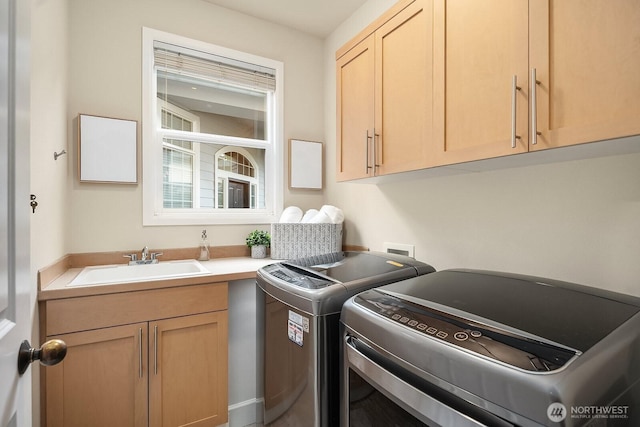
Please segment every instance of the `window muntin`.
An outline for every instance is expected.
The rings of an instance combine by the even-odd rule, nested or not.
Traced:
[[[195,196],[193,184],[195,180],[194,174],[197,172],[194,166],[197,155],[192,141],[186,140],[163,138],[163,208],[194,208]],[[199,120],[197,116],[175,106],[169,108],[166,103],[161,107],[160,116],[160,125],[162,129],[170,129],[190,132],[199,130]]]
[[[143,221],[145,225],[180,224],[262,223],[272,222],[278,218],[282,207],[282,63],[145,28],[143,32],[143,174]],[[208,70],[202,75],[195,75],[193,64],[188,65],[185,72],[153,61],[160,47],[168,51],[168,47],[175,50],[173,54],[175,58],[198,57],[195,62],[223,58],[222,70],[238,74],[228,81],[222,81]],[[231,170],[217,168],[219,153],[240,153],[235,160],[231,154]],[[230,205],[231,199],[230,187],[241,188],[242,203],[236,208]],[[151,111],[158,111],[150,121]]]
[[[169,129],[189,131],[193,131],[193,125],[192,121],[183,118],[177,114],[173,113],[165,108],[163,108],[161,112],[161,125],[163,129]]]
[[[178,145],[173,145],[172,143],[188,145],[192,145],[190,141],[164,140],[163,149],[163,208],[194,208],[194,160],[195,154],[193,151],[184,149]]]
[[[233,151],[218,156],[217,166],[219,170],[224,171],[231,172],[253,178],[255,177],[255,167],[249,159],[240,153]]]

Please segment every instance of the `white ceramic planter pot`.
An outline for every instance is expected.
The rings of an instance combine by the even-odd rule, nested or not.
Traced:
[[[251,257],[254,258],[265,258],[267,253],[267,249],[266,246],[262,245],[251,246]]]

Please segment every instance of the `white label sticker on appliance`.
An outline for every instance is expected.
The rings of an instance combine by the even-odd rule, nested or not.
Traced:
[[[288,335],[289,339],[298,345],[302,346],[304,338],[304,332],[309,333],[309,319],[293,311],[289,310],[288,329]]]
[[[297,313],[290,310],[289,311],[289,320],[303,327],[304,332],[309,333],[309,318],[303,316]]]
[[[288,319],[288,337],[291,341],[300,346],[303,346],[303,333],[302,326]]]
[[[302,325],[302,316],[299,314],[293,311],[289,310],[288,315],[289,320],[300,325]]]

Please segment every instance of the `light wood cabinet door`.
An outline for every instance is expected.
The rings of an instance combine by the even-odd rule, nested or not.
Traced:
[[[337,60],[337,179],[341,181],[395,173],[424,168],[435,164],[432,154],[433,150],[433,5],[431,0],[416,0],[396,11],[370,35],[349,50]]]
[[[435,76],[436,117],[439,164],[449,164],[526,152],[528,147],[528,0],[459,0],[453,1],[435,0],[434,9],[435,57],[437,68]],[[514,75],[520,90],[513,88]],[[514,125],[517,138],[513,138]],[[515,125],[513,120],[515,109]]]
[[[539,82],[536,92],[536,129],[542,134],[537,137],[537,144],[530,145],[532,150],[558,147],[631,135],[640,134],[640,3],[636,0],[617,0],[612,2],[573,0],[531,0],[531,54],[530,67],[536,70],[536,78]]]
[[[433,2],[429,0],[416,0],[375,31],[375,147],[374,163],[376,176],[424,168],[435,164],[433,157],[433,39],[432,23],[433,19]]]
[[[337,98],[336,110],[337,118],[336,175],[338,181],[350,180],[372,176],[374,172],[373,165],[374,103],[374,36],[369,36],[337,60],[336,68],[337,72],[336,76]]]
[[[149,414],[151,427],[170,427],[187,426],[194,427],[215,426],[226,423],[228,419],[228,393],[227,389],[228,353],[227,311],[216,312],[150,322],[149,327]]]
[[[143,427],[147,425],[147,372],[146,368],[147,352],[147,322],[90,331],[47,337],[47,339],[58,338],[64,340],[67,345],[67,353],[65,359],[59,364],[43,370],[46,392],[46,425],[50,427],[113,427]]]

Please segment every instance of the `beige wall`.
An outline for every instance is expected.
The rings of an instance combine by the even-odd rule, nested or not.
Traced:
[[[36,195],[38,206],[35,213],[31,215],[31,254],[33,326],[30,342],[36,344],[40,341],[37,314],[37,270],[63,256],[66,252],[66,242],[67,190],[69,155],[64,155],[55,160],[53,154],[67,148],[66,104],[68,84],[67,75],[67,0],[40,0],[32,2],[31,75],[31,116],[30,185],[31,193]],[[40,369],[32,369],[32,425],[39,426],[39,393]]]
[[[415,245],[417,259],[430,263],[437,269],[462,267],[508,271],[561,279],[632,294],[640,295],[640,184],[640,154],[566,162],[426,179],[414,179],[383,185],[335,183],[335,50],[395,2],[389,0],[371,0],[325,41],[325,119],[328,166],[327,201],[344,209],[346,220],[346,242],[367,246],[374,250],[382,250],[384,241]]]
[[[322,40],[302,33],[229,11],[200,0],[110,0],[68,0],[69,60],[69,84],[66,122],[68,126],[68,163],[67,240],[66,249],[69,253],[137,249],[145,245],[158,248],[197,247],[202,226],[164,227],[142,227],[142,192],[140,184],[134,186],[79,183],[76,178],[75,126],[78,113],[141,120],[141,30],[144,26],[282,61],[284,65],[285,89],[284,141],[293,138],[323,141],[323,73]],[[212,245],[242,245],[247,233],[257,227],[267,229],[268,225],[232,226],[206,226]],[[285,206],[295,204],[305,208],[322,206],[323,192],[285,191]]]
[[[71,159],[69,155],[64,155],[54,160],[53,152],[68,151],[67,138],[66,108],[68,84],[67,75],[67,0],[44,0],[33,2],[32,15],[32,34],[31,49],[32,53],[31,76],[31,193],[36,195],[38,204],[35,214],[31,214],[31,231],[32,265],[38,268],[49,263],[65,254],[65,230],[68,201],[66,188],[69,177],[68,169]]]

